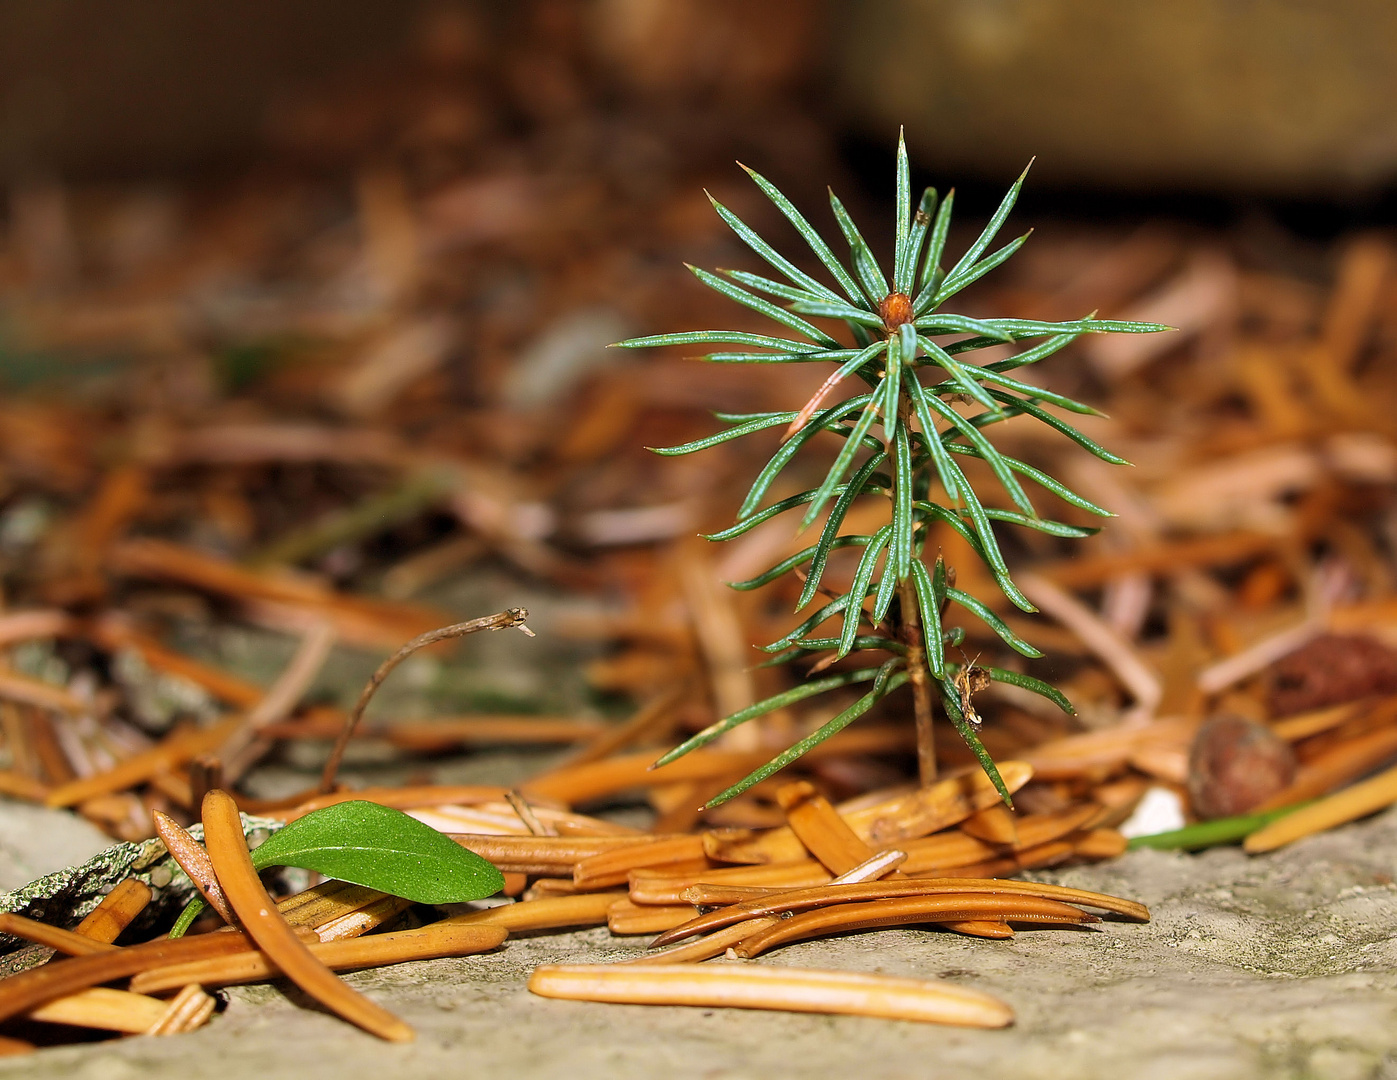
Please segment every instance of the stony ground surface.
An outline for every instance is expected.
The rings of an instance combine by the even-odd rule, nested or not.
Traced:
[[[604,930],[515,939],[493,955],[416,964],[352,976],[351,981],[416,1025],[419,1041],[406,1047],[380,1044],[324,1014],[291,988],[266,986],[229,991],[227,1009],[198,1034],[165,1039],[140,1038],[44,1051],[28,1058],[0,1060],[0,1076],[37,1080],[169,1080],[199,1076],[422,1080],[461,1076],[627,1080],[764,1077],[1015,1077],[1024,1080],[1205,1080],[1243,1078],[1397,1079],[1397,812],[1255,859],[1229,848],[1194,856],[1140,851],[1108,865],[1065,871],[1051,879],[1141,899],[1156,916],[1149,926],[1110,921],[1091,931],[1024,931],[1011,943],[976,940],[933,931],[881,931],[789,947],[759,962],[941,977],[999,994],[1017,1010],[1016,1026],[1000,1031],[973,1031],[869,1019],[574,1003],[533,998],[523,985],[533,965],[553,960],[606,961],[643,947],[643,939],[614,939]]]

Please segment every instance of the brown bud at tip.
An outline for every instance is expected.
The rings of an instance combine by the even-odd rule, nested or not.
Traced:
[[[887,295],[879,304],[878,313],[883,321],[885,329],[891,332],[901,325],[913,321],[912,303],[908,296],[899,292],[894,292]]]
[[[1263,724],[1235,716],[1220,716],[1205,723],[1195,736],[1189,758],[1188,792],[1194,814],[1201,819],[1215,819],[1246,813],[1289,785],[1294,778],[1296,762],[1290,746]]]

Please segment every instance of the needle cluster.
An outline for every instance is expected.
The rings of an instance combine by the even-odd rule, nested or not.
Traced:
[[[940,523],[959,534],[984,563],[1009,602],[1026,612],[1036,610],[1011,579],[992,522],[1031,528],[1059,537],[1083,537],[1098,530],[1040,517],[1022,484],[1027,479],[1075,507],[1105,518],[1109,513],[1045,473],[996,450],[985,430],[1021,414],[1045,424],[1108,463],[1126,463],[1048,409],[1099,416],[1093,407],[1013,377],[1010,372],[1042,361],[1088,333],[1165,331],[1164,325],[1085,318],[1064,322],[969,317],[942,310],[948,300],[1013,256],[1028,234],[989,251],[1017,198],[1025,176],[1019,176],[980,235],[947,270],[944,265],[954,197],[927,188],[913,209],[907,148],[898,139],[894,259],[887,275],[834,192],[829,203],[850,252],[847,265],[787,198],[761,174],[745,170],[797,231],[832,279],[832,286],[803,271],[710,195],[716,212],[778,276],[690,268],[703,284],[780,324],[779,336],[723,330],[670,333],[622,341],[629,348],[700,344],[740,348],[706,354],[709,362],[736,364],[831,364],[836,366],[819,391],[797,411],[718,415],[726,430],[658,453],[687,454],[773,428],[786,434],[742,501],[735,524],[706,538],[729,540],[778,515],[802,508],[801,529],[821,523],[817,541],[748,581],[732,583],[737,590],[755,589],[792,572],[804,576],[797,612],[813,609],[796,627],[764,648],[778,665],[825,653],[801,684],[720,720],[664,756],[667,762],[754,718],[814,696],[854,685],[867,688],[855,702],[712,801],[714,806],[768,777],[908,683],[914,694],[923,780],[936,772],[931,740],[931,701],[936,697],[1007,803],[1010,797],[979,738],[966,687],[989,678],[1038,692],[1070,712],[1068,700],[1045,682],[1008,669],[950,663],[945,651],[962,643],[964,629],[950,624],[953,606],[980,619],[1010,648],[1030,658],[1041,655],[979,598],[955,587],[955,571],[926,549],[933,524]],[[843,443],[820,485],[768,504],[767,495],[786,467],[814,439],[827,434]],[[887,499],[890,521],[870,535],[840,532],[852,504],[863,495]],[[969,457],[988,465],[1014,510],[985,505],[959,463]],[[850,586],[831,595],[823,587],[831,551],[851,547],[861,552]],[[1007,359],[975,363],[976,351],[1023,341],[1037,342]],[[878,662],[822,674],[855,652]],[[853,345],[841,341],[811,318],[841,323]],[[825,402],[848,379],[860,391],[830,405]]]

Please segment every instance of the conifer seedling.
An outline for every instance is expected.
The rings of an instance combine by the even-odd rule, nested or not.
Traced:
[[[929,187],[913,208],[907,150],[898,139],[894,257],[886,273],[834,192],[829,205],[850,252],[844,263],[800,211],[762,175],[745,170],[804,240],[829,276],[824,282],[801,269],[709,195],[717,214],[778,276],[689,268],[707,286],[780,324],[775,336],[726,329],[668,333],[620,342],[626,348],[717,344],[728,348],[702,357],[717,364],[830,364],[834,368],[817,392],[795,411],[717,415],[725,430],[657,453],[683,455],[760,432],[783,431],[778,447],[752,483],[732,526],[706,538],[728,541],[779,515],[798,509],[802,529],[820,524],[816,542],[733,589],[756,589],[790,573],[804,579],[796,613],[810,612],[796,627],[764,648],[773,666],[819,656],[802,683],[717,721],[663,756],[665,764],[770,711],[846,687],[859,686],[863,696],[711,801],[716,806],[767,778],[907,685],[913,697],[920,772],[924,784],[937,773],[932,721],[935,698],[1006,801],[1010,796],[977,733],[978,717],[966,706],[971,692],[993,679],[1041,694],[1070,714],[1071,703],[1047,682],[1012,670],[947,658],[964,640],[964,629],[951,623],[957,608],[983,621],[1012,649],[1028,657],[1041,656],[981,599],[956,587],[954,569],[927,543],[931,525],[941,523],[960,535],[986,566],[1006,598],[1023,612],[1036,610],[1011,579],[992,523],[1035,529],[1056,537],[1083,537],[1098,530],[1040,517],[1021,481],[1026,479],[1092,515],[1111,515],[1039,469],[999,452],[987,436],[995,424],[1023,415],[1045,424],[1106,462],[1126,464],[1050,410],[1099,416],[1092,407],[1011,376],[1010,372],[1042,361],[1088,333],[1166,331],[1165,325],[1086,318],[1065,322],[969,317],[942,310],[947,301],[1013,256],[1028,234],[988,250],[1012,210],[1028,170],[1014,183],[975,242],[945,269],[954,190],[942,199]],[[819,436],[843,441],[820,486],[771,502],[767,495],[791,460]],[[840,532],[850,508],[863,495],[887,499],[889,521],[870,535]],[[967,457],[985,462],[1015,510],[986,506],[958,462]],[[861,552],[850,587],[831,596],[823,589],[830,553],[841,547]],[[976,351],[1019,341],[1033,344],[1008,358],[976,364]],[[839,340],[809,318],[841,323],[852,343]],[[855,653],[872,658],[866,665],[823,673]],[[860,392],[832,402],[849,385]]]

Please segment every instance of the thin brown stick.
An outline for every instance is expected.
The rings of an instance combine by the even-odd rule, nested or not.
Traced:
[[[539,818],[532,807],[519,791],[513,789],[505,793],[505,799],[531,835],[540,836],[558,836],[556,829],[543,823]]]
[[[322,793],[332,792],[345,750],[369,702],[388,675],[404,660],[421,649],[440,641],[457,638],[481,631],[517,628],[529,636],[533,636],[533,631],[526,626],[527,611],[521,608],[511,608],[496,614],[436,629],[417,636],[380,664],[367,683],[346,720],[324,769],[319,787]]]
[[[208,903],[229,926],[235,924],[235,917],[226,897],[223,893],[213,866],[205,849],[191,835],[169,816],[157,810],[151,813],[156,830],[171,855],[198,889]]]
[[[235,784],[241,772],[252,760],[249,752],[259,740],[259,735],[272,724],[283,720],[293,712],[322,668],[336,641],[335,627],[328,621],[317,621],[305,634],[291,659],[259,702],[245,714],[242,725],[233,732],[216,752],[222,764],[223,781],[229,788]]]
[[[279,913],[264,888],[250,859],[236,802],[226,793],[216,789],[206,795],[203,806],[203,821],[208,852],[229,903],[250,936],[287,976],[308,994],[345,1019],[388,1041],[409,1041],[416,1036],[410,1026],[348,986],[315,957]]]

